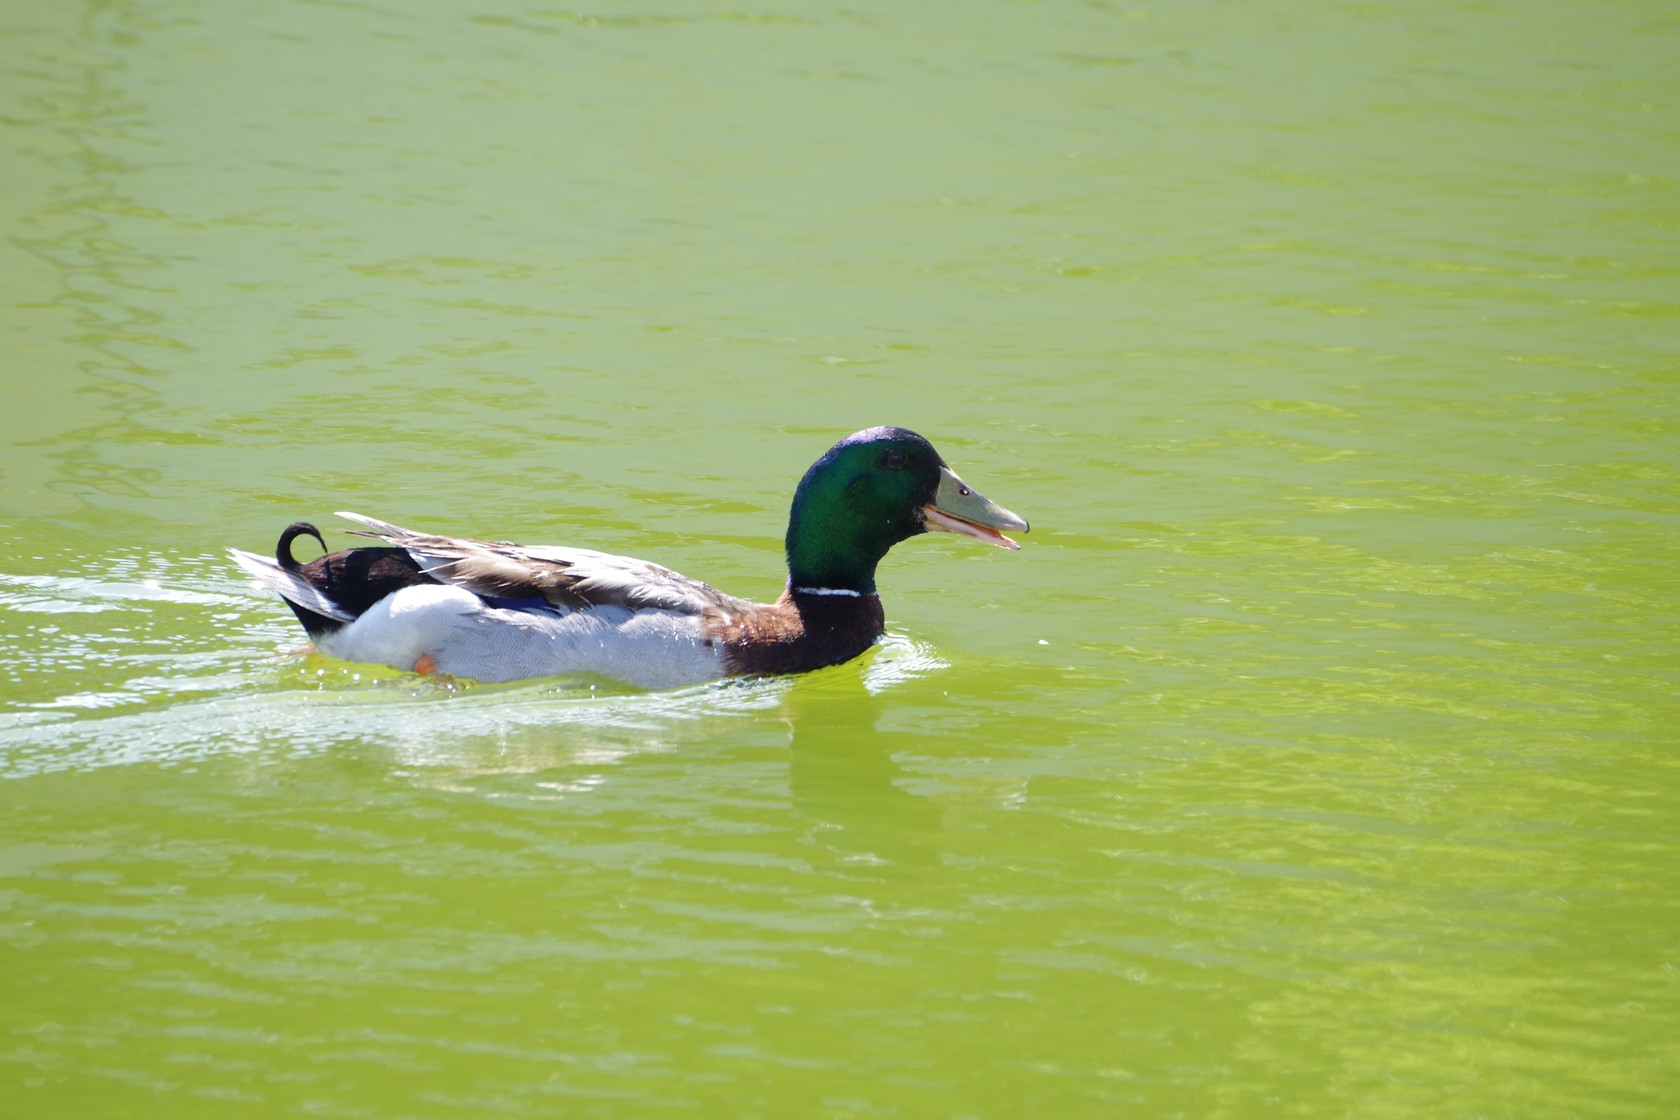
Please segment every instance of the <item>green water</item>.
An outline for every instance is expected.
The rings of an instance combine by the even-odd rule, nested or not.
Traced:
[[[0,543],[0,1088],[7,1117],[645,1117],[1665,1117],[1680,1093],[1680,825],[1676,817],[1680,560],[1680,18],[1661,4],[949,3],[500,5],[0,2]],[[222,559],[226,545],[264,550],[288,521],[350,508],[424,529],[625,551],[758,598],[779,591],[783,516],[798,474],[839,435],[882,422],[923,431],[972,485],[1034,522],[1019,554],[943,536],[904,543],[880,569],[890,638],[861,661],[804,678],[649,694],[584,680],[456,686],[302,655],[291,616]]]

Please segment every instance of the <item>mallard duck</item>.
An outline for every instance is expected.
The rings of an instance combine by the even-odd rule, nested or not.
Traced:
[[[841,439],[809,468],[795,490],[786,535],[788,585],[775,604],[757,603],[731,596],[653,563],[581,548],[515,545],[424,534],[351,512],[338,515],[365,527],[348,533],[384,541],[386,546],[350,548],[300,564],[291,549],[299,536],[325,543],[315,525],[300,521],[283,530],[273,558],[237,549],[228,550],[239,565],[281,595],[321,651],[343,659],[492,682],[571,673],[598,673],[646,688],[668,688],[735,675],[798,673],[850,660],[872,645],[884,632],[884,614],[875,583],[876,565],[895,543],[926,531],[953,532],[1011,550],[1020,547],[1000,530],[1028,530],[1028,522],[973,491],[948,467],[927,439],[905,429],[879,426]]]

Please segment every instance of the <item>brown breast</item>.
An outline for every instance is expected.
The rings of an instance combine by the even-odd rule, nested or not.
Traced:
[[[708,624],[725,650],[726,665],[730,674],[778,674],[803,672],[850,660],[872,645],[884,631],[884,612],[878,595],[848,596],[795,594],[786,590],[776,603],[737,615],[708,617]]]

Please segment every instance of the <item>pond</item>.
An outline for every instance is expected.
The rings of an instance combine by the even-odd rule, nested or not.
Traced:
[[[11,1115],[509,1117],[1667,1116],[1680,1085],[1680,826],[1677,821],[1680,257],[1680,20],[1659,4],[928,3],[483,5],[89,0],[19,14],[4,37],[0,377],[0,1063]],[[311,654],[286,608],[227,561],[228,546],[266,552],[286,524],[357,511],[423,530],[628,553],[761,600],[780,592],[787,502],[803,469],[840,436],[879,423],[921,431],[974,487],[1033,522],[1017,553],[942,534],[901,543],[879,569],[889,634],[861,659],[812,674],[647,692],[588,676],[497,685],[418,676]]]

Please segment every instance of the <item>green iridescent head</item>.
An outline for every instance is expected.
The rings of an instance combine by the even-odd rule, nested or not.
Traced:
[[[953,473],[926,439],[903,428],[879,427],[854,433],[836,444],[807,470],[795,493],[785,540],[791,587],[872,593],[876,565],[893,545],[913,535],[932,530],[955,532],[1007,548],[1020,547],[998,529],[1028,530],[1028,522],[971,490]]]

